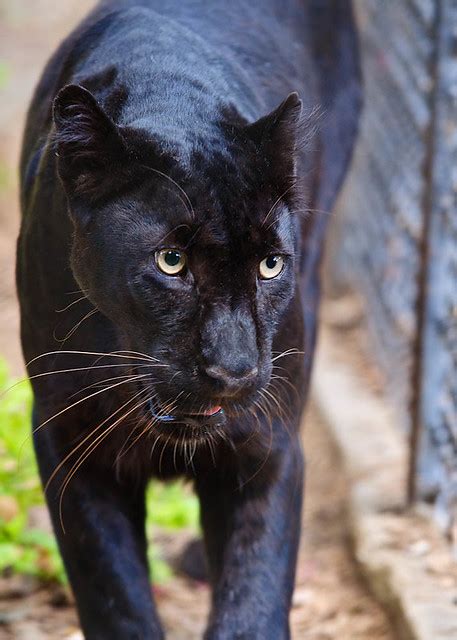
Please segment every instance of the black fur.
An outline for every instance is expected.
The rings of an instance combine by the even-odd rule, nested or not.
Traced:
[[[209,573],[213,587],[213,605],[205,639],[283,640],[290,637],[288,620],[300,527],[303,466],[298,430],[308,385],[315,338],[319,292],[318,269],[326,217],[312,209],[331,209],[351,156],[360,105],[358,53],[349,0],[264,1],[260,2],[113,0],[104,2],[66,39],[47,65],[29,110],[21,163],[22,226],[18,244],[17,276],[22,318],[22,342],[34,390],[34,442],[56,534],[74,592],[85,637],[89,640],[162,639],[163,635],[149,587],[144,526],[144,491],[150,476],[190,478],[199,496]],[[179,276],[166,276],[156,265],[156,252],[170,246],[187,254],[187,267]],[[285,267],[275,279],[262,280],[258,265],[267,255],[282,255]],[[225,410],[210,418],[200,414],[215,405]],[[313,114],[320,106],[322,114],[316,133]],[[174,421],[158,421],[159,409]]]

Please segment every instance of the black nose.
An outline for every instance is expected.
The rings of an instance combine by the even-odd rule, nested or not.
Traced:
[[[227,395],[235,394],[245,387],[251,385],[258,373],[258,368],[256,367],[240,370],[229,370],[223,367],[215,365],[210,365],[205,368],[205,373],[218,387],[221,392]]]

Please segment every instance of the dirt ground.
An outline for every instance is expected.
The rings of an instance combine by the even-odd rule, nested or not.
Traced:
[[[366,591],[358,576],[349,551],[345,515],[346,484],[338,455],[314,409],[311,408],[304,425],[304,443],[308,461],[307,484],[302,540],[299,558],[294,603],[291,615],[294,640],[395,640],[383,613]],[[0,579],[0,639],[5,640],[41,640],[82,639],[77,630],[76,616],[67,595],[59,588],[43,588],[34,581],[17,578]],[[157,603],[170,640],[196,640],[202,637],[208,606],[208,587],[204,584],[175,577],[154,590]],[[180,545],[163,540],[165,547],[176,553],[186,540],[186,536],[180,536]]]
[[[338,456],[315,410],[311,409],[307,417],[304,441],[308,460],[306,505],[294,603],[291,616],[294,638],[302,640],[394,640],[383,613],[371,598],[360,581],[349,551],[345,518],[345,479]],[[22,373],[22,365],[18,338],[19,324],[14,289],[14,244],[18,223],[16,166],[24,115],[31,92],[46,59],[57,43],[93,2],[89,0],[67,0],[58,4],[50,0],[0,0],[0,164],[0,353],[7,358],[14,373]],[[41,585],[30,579],[2,576],[0,580],[0,640],[56,640],[81,638],[70,597],[61,588]],[[193,640],[201,637],[207,613],[209,596],[207,585],[175,577],[155,589],[155,596],[170,640]],[[178,544],[163,539],[162,545],[165,550],[175,549],[185,542],[185,536],[181,536]]]

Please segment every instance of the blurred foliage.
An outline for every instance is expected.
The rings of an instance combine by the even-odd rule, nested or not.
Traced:
[[[0,193],[8,189],[13,186],[14,182],[14,177],[13,172],[9,166],[4,162],[0,158]]]
[[[0,359],[0,574],[6,570],[64,582],[67,580],[54,536],[47,531],[29,526],[30,511],[45,504],[38,474],[32,444],[30,420],[32,397],[29,381],[18,382],[9,378],[5,362]],[[187,528],[197,533],[199,516],[198,501],[194,494],[180,483],[167,484],[152,482],[147,493],[148,516],[147,523],[148,540],[152,537],[154,530],[158,528],[169,530]],[[160,550],[154,545],[150,545],[148,553],[153,569],[154,582],[160,582],[170,577],[171,569],[160,557]]]

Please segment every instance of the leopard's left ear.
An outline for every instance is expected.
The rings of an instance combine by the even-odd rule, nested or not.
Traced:
[[[268,165],[271,169],[270,178],[273,182],[278,183],[278,187],[282,189],[288,183],[292,184],[296,177],[297,152],[300,145],[302,102],[297,93],[293,92],[273,111],[245,128],[245,133],[258,147],[261,153],[265,155]]]

